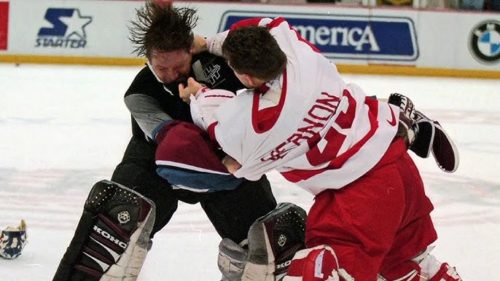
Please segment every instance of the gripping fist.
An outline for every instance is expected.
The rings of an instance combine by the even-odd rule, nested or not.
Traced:
[[[204,87],[204,85],[198,82],[193,78],[189,77],[187,81],[187,85],[186,86],[181,83],[180,83],[178,87],[179,93],[180,98],[185,102],[189,104],[191,95],[196,95],[197,91]]]

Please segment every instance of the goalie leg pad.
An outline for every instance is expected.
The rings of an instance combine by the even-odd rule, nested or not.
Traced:
[[[74,236],[60,264],[53,280],[57,281],[70,280],[136,280],[151,244],[149,236],[154,223],[155,206],[153,202],[129,188],[110,181],[102,180],[94,185],[85,204],[83,213]]]
[[[280,280],[286,273],[293,257],[296,252],[304,248],[306,217],[306,211],[294,204],[290,203],[280,203],[275,209],[266,215],[258,219],[250,228],[248,236],[248,256],[247,263],[244,270],[242,280]]]
[[[222,281],[237,281],[241,280],[243,273],[244,268],[246,264],[247,256],[247,249],[243,248],[247,246],[247,240],[245,240],[239,245],[230,239],[224,238],[219,245],[218,266],[223,276]]]

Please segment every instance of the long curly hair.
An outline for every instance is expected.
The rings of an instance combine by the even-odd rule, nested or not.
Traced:
[[[144,7],[137,9],[137,20],[129,22],[133,25],[129,27],[130,35],[129,39],[133,43],[134,47],[133,53],[140,57],[145,57],[149,59],[153,50],[161,52],[169,52],[183,49],[189,50],[193,42],[194,38],[192,30],[196,25],[198,18],[196,14],[196,10],[188,7],[175,8],[170,4],[162,5],[156,2],[151,1],[146,3]]]

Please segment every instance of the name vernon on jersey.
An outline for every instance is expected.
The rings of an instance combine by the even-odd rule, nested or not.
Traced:
[[[295,133],[294,133],[270,152],[268,156],[261,158],[262,162],[270,160],[274,161],[283,158],[293,149],[299,146],[304,141],[315,141],[319,140],[319,132],[324,129],[329,121],[335,114],[339,105],[341,98],[329,94],[325,92],[320,93],[323,97],[316,100],[313,106],[308,110],[307,115],[302,121],[302,123]]]

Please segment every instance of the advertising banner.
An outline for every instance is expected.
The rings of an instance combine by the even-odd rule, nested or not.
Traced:
[[[194,8],[199,20],[193,30],[195,34],[209,37],[229,28],[237,21],[257,17],[284,17],[302,37],[311,43],[344,72],[374,74],[445,76],[498,78],[500,74],[500,21],[497,14],[486,12],[478,13],[462,11],[420,9],[330,5],[277,5],[254,3],[195,1],[170,1],[178,8]],[[113,1],[62,0],[0,0],[0,62],[17,62],[131,65],[143,65],[146,59],[137,57],[134,51],[136,47],[129,39],[131,22],[137,19],[137,10],[144,6],[144,1],[117,0]]]
[[[0,50],[7,50],[8,46],[8,36],[9,10],[9,2],[0,2]]]
[[[468,41],[469,45],[469,49],[473,57],[479,62],[483,64],[490,65],[496,64],[500,62],[500,21],[488,19],[481,22],[476,25],[470,32]]]
[[[55,48],[74,49],[85,48],[87,41],[87,35],[86,28],[92,21],[92,16],[83,15],[78,8],[60,8],[48,7],[45,12],[44,18],[48,27],[40,27],[37,33],[36,39],[35,48]]]
[[[327,57],[333,59],[347,59],[356,60],[413,62],[417,59],[419,54],[415,26],[411,18],[403,16],[397,17],[390,17],[367,15],[350,15],[346,13],[313,14],[287,13],[280,12],[272,13],[251,13],[243,11],[233,11],[229,10],[223,14],[219,28],[219,32],[230,28],[233,23],[250,17],[267,17],[274,18],[279,16],[285,18],[300,34],[304,38],[314,45]]]
[[[135,8],[140,7],[141,3],[133,1],[128,2],[108,1],[48,1],[14,0],[11,3],[9,24],[16,29],[9,37],[10,45],[9,51],[19,54],[72,56],[85,57],[128,57],[133,58],[132,51],[132,46],[128,38],[128,23],[135,15]]]

